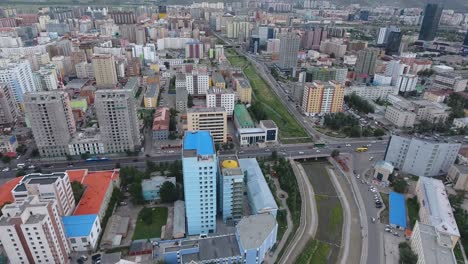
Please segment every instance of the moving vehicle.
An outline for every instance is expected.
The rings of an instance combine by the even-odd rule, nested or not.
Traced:
[[[98,157],[94,156],[96,157],[92,157],[85,160],[85,162],[95,162],[108,161],[109,159],[110,158],[102,157]]]
[[[17,163],[17,168],[20,169],[24,168],[26,165],[23,163],[19,163],[18,165]]]
[[[371,161],[375,158],[373,156],[369,158],[369,161]]]
[[[376,219],[373,217],[371,217],[372,224],[373,223],[375,223]]]
[[[366,147],[358,147],[358,149],[357,147],[355,151],[358,152],[365,152],[369,149]]]
[[[305,153],[302,151],[297,152],[302,155],[303,154]]]
[[[316,148],[323,148],[327,145],[324,143],[315,143],[314,146]]]

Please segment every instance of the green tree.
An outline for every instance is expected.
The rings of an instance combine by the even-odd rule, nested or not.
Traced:
[[[131,185],[129,189],[129,192],[131,196],[132,202],[135,204],[143,204],[144,202],[142,187],[142,181],[140,177],[139,177],[135,179],[135,180]]]
[[[187,100],[187,106],[188,108],[192,108],[194,105],[193,100],[193,96],[189,94]]]
[[[160,189],[160,197],[162,202],[165,203],[171,203],[177,200],[178,198],[178,191],[173,183],[167,181],[163,183]]]
[[[32,153],[31,153],[33,157],[38,157],[39,156],[39,152],[37,148],[36,148],[34,149],[33,149]]]
[[[147,160],[146,163],[146,171],[147,173],[151,173],[156,171],[158,170],[158,166],[152,161]]]
[[[339,156],[340,154],[339,150],[335,149],[331,152],[331,157],[333,157],[334,158]]]
[[[404,179],[398,178],[394,178],[391,183],[391,187],[393,187],[394,191],[400,193],[405,193],[407,188],[408,184]]]
[[[16,148],[16,152],[21,154],[22,156],[27,150],[27,146],[26,146],[22,144],[20,145]]]
[[[182,165],[181,161],[177,160],[170,164],[168,171],[169,169],[169,174],[171,177],[175,177],[177,182],[179,183],[183,183]]]
[[[374,113],[374,107],[366,100],[362,98],[354,93],[351,93],[353,94],[344,97],[345,102],[347,103],[349,107],[354,109],[360,112],[362,112],[366,114],[370,113]]]
[[[178,111],[176,109],[172,108],[170,110],[170,116],[169,127],[169,131],[176,131],[177,129],[177,117]]]
[[[374,135],[374,137],[380,137],[384,135],[385,135],[385,131],[384,130],[380,128],[376,128],[373,133]]]
[[[399,244],[399,263],[402,264],[416,264],[418,260],[418,259],[417,255],[413,252],[408,242],[403,242]]]
[[[85,190],[85,186],[81,184],[81,183],[77,181],[73,181],[72,183],[71,181],[71,186],[75,201],[75,205],[77,205],[79,202]]]
[[[18,177],[23,176],[27,174],[25,170],[23,169],[21,169],[16,172],[16,177]]]
[[[11,157],[7,156],[3,156],[1,159],[3,163],[10,163],[11,159]]]
[[[267,115],[260,103],[256,102],[253,102],[249,109],[250,112],[254,117],[257,121],[263,120],[267,119]]]
[[[90,156],[91,155],[87,152],[85,153],[83,153],[79,156],[81,156],[81,159],[85,160],[89,158]]]

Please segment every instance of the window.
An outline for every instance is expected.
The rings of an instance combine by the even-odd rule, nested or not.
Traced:
[[[74,238],[70,238],[70,242],[73,244],[77,243],[76,242],[76,239]]]

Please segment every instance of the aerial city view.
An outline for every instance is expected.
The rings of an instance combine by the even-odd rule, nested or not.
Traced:
[[[468,0],[41,0],[0,0],[0,264],[99,264],[218,264],[468,264]]]

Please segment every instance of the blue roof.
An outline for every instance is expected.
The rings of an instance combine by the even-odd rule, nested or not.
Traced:
[[[185,133],[184,142],[184,150],[196,150],[198,155],[213,155],[214,153],[214,149],[213,140],[211,134],[207,131],[189,131]]]
[[[88,236],[91,232],[93,225],[96,220],[97,216],[97,214],[91,214],[87,215],[65,216],[62,217],[62,222],[63,222],[67,238],[68,237],[83,237]]]
[[[403,195],[399,193],[394,192],[390,192],[389,196],[390,224],[392,225],[399,226],[405,228],[407,227],[406,218],[406,214],[405,199]]]

